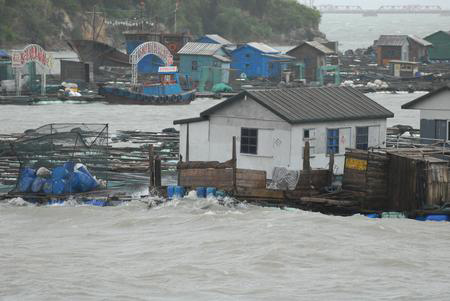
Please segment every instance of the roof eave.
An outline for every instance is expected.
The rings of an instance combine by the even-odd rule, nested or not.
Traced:
[[[450,85],[446,85],[429,93],[424,95],[409,102],[401,106],[402,109],[415,109],[417,108],[413,108],[413,106],[433,96],[442,92],[443,91],[450,90]]]
[[[325,122],[348,121],[364,120],[373,119],[385,119],[394,117],[394,113],[391,112],[391,114],[380,115],[364,116],[336,118],[323,118],[319,119],[303,120],[296,120],[289,123],[296,124],[314,123]]]
[[[200,116],[201,117],[197,117],[185,119],[174,120],[173,123],[174,125],[178,125],[192,123],[206,121],[208,120],[208,117],[204,117]]]

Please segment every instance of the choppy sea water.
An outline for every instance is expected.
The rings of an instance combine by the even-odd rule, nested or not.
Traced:
[[[18,133],[50,123],[108,123],[112,133],[118,130],[128,130],[159,131],[165,128],[174,127],[173,121],[179,119],[198,117],[200,112],[222,101],[222,100],[205,98],[196,100],[189,105],[175,106],[150,106],[128,105],[111,105],[100,103],[82,104],[58,103],[35,105],[0,105],[0,134]],[[401,105],[424,94],[419,92],[414,94],[404,93],[393,94],[389,93],[380,93],[366,94],[371,98],[395,113],[396,117],[388,120],[388,126],[399,123],[411,125],[415,127],[419,126],[419,111],[409,110],[401,110]]]
[[[340,50],[344,51],[348,49],[365,48],[373,45],[374,40],[378,39],[380,35],[387,34],[411,34],[423,38],[437,31],[442,30],[446,31],[450,30],[450,16],[431,15],[423,14],[402,14],[398,15],[394,14],[381,14],[376,17],[366,17],[362,15],[354,14],[323,14],[321,19],[320,30],[325,33],[328,39],[335,41],[339,41],[339,45]],[[426,5],[428,1],[415,1]],[[360,4],[364,7],[364,3]]]
[[[448,254],[450,239],[448,223],[421,222],[403,219],[369,219],[363,216],[337,217],[295,210],[284,210],[251,206],[229,208],[218,205],[214,200],[204,201],[186,199],[148,210],[141,201],[118,207],[104,208],[80,206],[17,207],[13,205],[0,205],[0,299],[5,300],[294,300],[448,300],[450,275]]]
[[[26,203],[14,202],[0,203],[0,300],[425,300],[447,300],[449,295],[450,263],[448,252],[450,245],[449,224],[399,219],[369,219],[363,216],[337,217],[295,210],[284,210],[244,205],[229,207],[219,205],[216,200],[183,199],[149,209],[145,202],[135,201],[121,206],[104,208],[73,205],[35,207]],[[175,107],[117,106],[100,104],[78,105],[0,106],[0,129],[2,133],[18,132],[50,122],[108,122],[113,130],[122,129],[158,130],[171,126],[173,119],[193,117],[219,100],[197,100],[188,106]],[[390,125],[400,123],[418,126],[418,112],[399,110],[401,104],[422,94],[371,94],[372,98],[395,112],[397,117],[389,121]]]

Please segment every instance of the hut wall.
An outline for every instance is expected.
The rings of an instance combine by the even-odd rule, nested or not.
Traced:
[[[390,157],[391,161],[389,171],[389,179],[390,177],[388,193],[389,192],[390,205],[388,209],[398,211],[407,211],[417,209],[419,207],[416,201],[417,179],[418,169],[421,167],[414,161],[409,158],[391,154]]]
[[[344,170],[343,185],[343,189],[353,191],[364,193],[363,201],[362,205],[364,209],[372,209],[374,210],[386,208],[388,203],[388,172],[389,160],[385,153],[371,152],[356,150],[348,150],[346,154]]]
[[[192,187],[216,187],[222,189],[233,189],[233,171],[231,168],[223,169],[206,168],[206,169],[201,168],[199,169],[183,169],[179,170],[180,173],[179,182],[181,186]],[[237,169],[236,174],[236,179],[237,187],[256,188],[266,188],[266,172],[264,171]]]
[[[448,179],[448,170],[447,163],[428,163],[426,171],[426,186],[425,205],[440,205],[448,200],[448,187],[449,183]]]

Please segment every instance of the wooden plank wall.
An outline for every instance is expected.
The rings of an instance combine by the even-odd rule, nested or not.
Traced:
[[[347,150],[345,157],[345,161],[343,181],[343,189],[353,191],[366,192],[367,172],[367,168],[362,165],[364,164],[357,164],[360,163],[367,162],[368,158],[368,152],[361,151],[355,150]]]
[[[426,196],[425,204],[430,205],[441,205],[448,200],[448,184],[449,186],[448,177],[448,170],[447,163],[428,163],[426,171]]]
[[[407,157],[394,154],[390,154],[389,180],[388,192],[390,203],[388,209],[394,211],[410,211],[418,209],[419,205],[416,197],[417,187],[418,189],[417,180],[421,180],[418,176],[420,169],[424,169],[418,164],[420,162]]]
[[[388,188],[389,172],[388,174],[389,166],[389,159],[385,153],[381,153],[369,152],[368,157],[368,164],[366,178],[366,196],[363,202],[363,208],[368,209],[375,209],[386,208],[388,205]]]
[[[179,170],[180,176],[180,185],[188,187],[214,187],[227,190],[233,188],[233,170],[230,168],[222,169],[206,168],[200,168],[198,169],[183,169]],[[236,174],[237,187],[254,188],[266,188],[266,172],[264,171],[237,169]]]
[[[345,162],[343,182],[343,189],[358,192],[362,192],[364,195],[362,205],[364,209],[371,209],[375,210],[385,208],[388,204],[388,173],[389,159],[385,153],[379,152],[371,152],[352,149],[353,150],[347,150]]]

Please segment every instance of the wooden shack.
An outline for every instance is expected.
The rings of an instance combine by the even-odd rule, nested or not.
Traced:
[[[421,209],[440,207],[448,198],[448,161],[436,158],[432,156],[422,154],[419,152],[406,152],[389,152],[389,188],[388,186],[389,209],[397,211],[411,211]]]
[[[356,192],[360,196],[362,203],[362,208],[375,210],[387,207],[388,205],[388,194],[387,190],[388,184],[388,174],[389,160],[385,151],[366,151],[354,149],[348,149],[345,156],[345,161],[343,181],[343,189]]]
[[[417,210],[437,208],[447,201],[449,192],[448,160],[439,159],[431,152],[422,152],[417,149],[393,149],[382,151],[378,150],[372,151],[351,150],[346,151],[345,165],[343,181],[343,189],[354,192],[361,197],[363,210],[397,211],[410,212]]]

